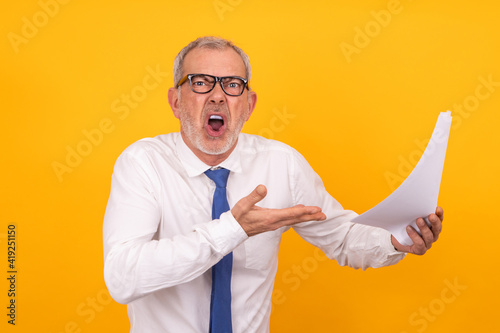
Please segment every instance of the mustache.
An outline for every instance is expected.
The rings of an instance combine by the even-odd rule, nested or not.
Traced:
[[[204,112],[224,112],[228,113],[228,109],[227,105],[223,104],[224,105],[212,105],[208,104],[203,108]]]
[[[224,104],[225,105],[206,105],[203,109],[203,117],[205,118],[208,113],[220,113],[226,116],[227,119],[230,119],[230,115],[228,107]]]

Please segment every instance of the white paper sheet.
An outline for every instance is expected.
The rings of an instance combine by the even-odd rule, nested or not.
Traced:
[[[406,226],[411,225],[418,231],[416,224],[416,219],[420,217],[426,218],[429,214],[434,213],[436,209],[442,173],[452,118],[450,111],[440,113],[437,122],[430,140],[421,158],[411,173],[399,187],[385,199],[376,206],[352,220],[354,222],[383,228],[387,230],[403,245],[410,245],[413,243],[406,231]]]

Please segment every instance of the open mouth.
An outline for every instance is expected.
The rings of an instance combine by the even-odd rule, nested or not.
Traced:
[[[222,135],[225,129],[224,123],[224,119],[222,116],[218,115],[211,115],[208,120],[206,128],[209,134],[210,135],[216,137]]]
[[[222,116],[213,115],[209,117],[208,125],[215,131],[219,131],[222,126],[224,125],[224,121],[222,117]]]

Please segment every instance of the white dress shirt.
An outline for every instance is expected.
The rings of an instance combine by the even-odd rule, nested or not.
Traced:
[[[186,145],[178,132],[140,140],[128,147],[120,156],[115,164],[110,196],[105,215],[103,231],[104,247],[104,276],[109,292],[117,302],[127,304],[132,332],[151,333],[167,332],[178,333],[208,333],[211,284],[211,267],[233,250],[232,299],[233,332],[268,332],[271,308],[271,296],[278,263],[278,252],[281,236],[289,227],[248,237],[229,211],[221,215],[220,220],[211,220],[212,198],[216,185],[203,173],[210,167],[200,161]],[[265,184],[269,194],[257,205],[268,208],[285,208],[299,204],[320,206],[328,218],[324,221],[314,221],[295,225],[294,229],[302,238],[321,249],[330,259],[355,268],[380,267],[396,263],[405,256],[393,248],[388,231],[349,222],[356,214],[343,208],[325,189],[321,180],[302,156],[292,148],[279,142],[248,134],[240,134],[236,148],[220,166],[230,170],[227,188],[228,202],[231,208],[237,201],[246,196],[259,184]]]

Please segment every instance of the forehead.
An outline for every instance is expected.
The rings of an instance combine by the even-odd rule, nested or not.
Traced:
[[[185,57],[183,67],[183,73],[186,74],[198,73],[207,74],[218,76],[229,76],[234,75],[244,77],[246,77],[245,66],[239,54],[231,48],[227,48],[222,50],[201,48],[197,48],[190,51]]]

